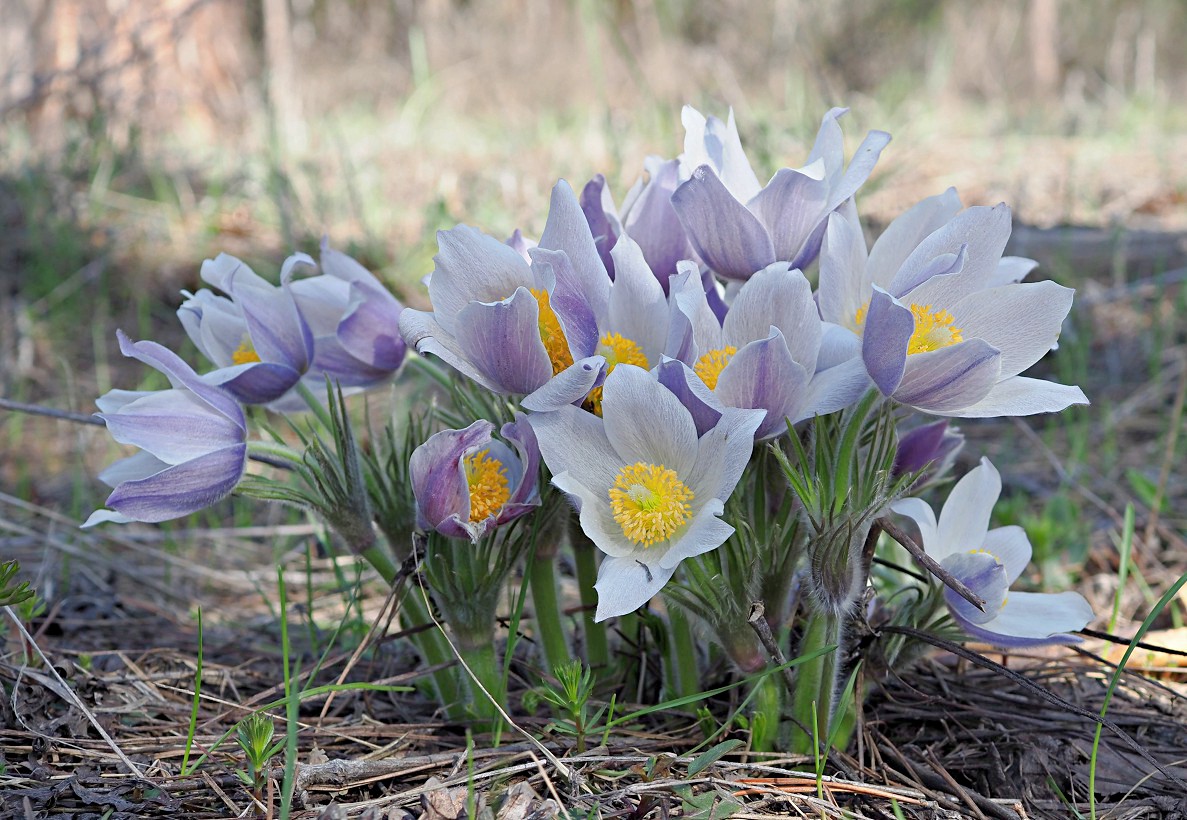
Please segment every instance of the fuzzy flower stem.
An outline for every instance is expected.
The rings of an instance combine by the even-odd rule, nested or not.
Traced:
[[[827,742],[829,726],[834,709],[839,669],[838,655],[843,645],[843,626],[840,618],[828,611],[818,611],[810,615],[800,646],[800,654],[804,655],[829,645],[836,646],[834,650],[805,662],[798,670],[792,705],[795,722],[792,734],[791,751],[798,754],[813,755],[818,748],[817,744]],[[807,727],[815,732],[815,737],[809,736],[802,727]]]
[[[605,623],[595,622],[595,613],[597,602],[597,593],[595,587],[597,576],[597,559],[595,546],[577,527],[571,530],[575,559],[577,580],[583,611],[583,630],[587,660],[595,675],[608,669],[610,660],[608,639]]]
[[[438,701],[451,721],[461,719],[464,704],[459,692],[455,670],[448,667],[454,658],[441,631],[434,626],[421,630],[411,636],[414,645],[428,666],[441,667],[432,673],[433,686],[436,691]],[[413,586],[401,602],[401,620],[405,630],[412,630],[432,623],[425,607],[421,589]]]
[[[302,455],[288,446],[274,442],[257,440],[248,442],[248,455],[250,459],[284,469],[293,469],[305,465]]]
[[[669,629],[669,650],[671,654],[672,667],[675,673],[675,696],[683,698],[695,695],[700,692],[696,645],[692,632],[692,626],[687,616],[678,606],[670,605],[668,609]]]
[[[468,707],[474,718],[484,723],[492,723],[499,719],[496,704],[505,701],[501,663],[496,660],[493,635],[488,640],[472,646],[463,641],[459,641],[457,646],[459,653],[469,668],[470,675],[466,675],[471,693]]]
[[[545,672],[550,675],[554,668],[569,661],[571,657],[564,629],[564,621],[559,606],[555,573],[556,557],[550,550],[537,549],[528,562],[528,569],[537,633],[543,649]]]
[[[334,426],[326,408],[304,381],[298,381],[294,388],[298,394],[305,402],[323,428],[327,430],[334,430]]]

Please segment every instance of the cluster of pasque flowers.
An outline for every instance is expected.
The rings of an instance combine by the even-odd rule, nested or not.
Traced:
[[[318,275],[295,277],[315,261],[300,253],[285,261],[276,287],[228,255],[203,264],[202,279],[217,290],[193,293],[178,312],[187,333],[217,369],[200,376],[158,344],[120,340],[123,351],[165,372],[174,388],[149,394],[114,391],[100,400],[102,416],[117,439],[145,450],[101,475],[117,489],[90,521],[157,521],[191,512],[229,494],[244,473],[248,449],[242,403],[294,411],[327,376],[350,392],[383,382],[399,368],[407,347],[438,359],[481,388],[508,398],[523,412],[499,430],[487,420],[432,435],[415,453],[408,468],[421,528],[476,542],[540,505],[539,463],[575,509],[582,531],[604,555],[598,575],[597,620],[632,612],[662,590],[685,560],[716,550],[735,532],[724,510],[759,443],[787,435],[796,424],[851,407],[872,389],[895,405],[940,417],[1012,416],[1055,411],[1088,401],[1079,389],[1019,375],[1055,346],[1073,291],[1050,281],[1024,283],[1033,261],[1003,256],[1012,221],[1007,206],[963,208],[954,189],[925,200],[901,215],[868,247],[854,199],[891,137],[871,131],[846,164],[839,108],[826,114],[805,166],[778,170],[764,187],[744,154],[732,113],[726,121],[684,108],[685,150],[675,159],[652,158],[618,210],[602,176],[577,193],[564,181],[557,183],[538,244],[517,234],[505,243],[464,224],[439,234],[435,267],[427,280],[432,311],[404,309],[360,264],[323,245]],[[1029,543],[1017,527],[988,530],[988,518],[1001,486],[995,470],[985,461],[956,485],[938,523],[923,500],[900,499],[890,509],[917,522],[925,548],[946,570],[987,600],[983,612],[950,593],[950,614],[970,635],[1001,645],[1064,640],[1093,616],[1081,596],[1005,593],[1029,561]],[[902,435],[897,469],[909,474],[951,463],[957,440],[942,420]]]

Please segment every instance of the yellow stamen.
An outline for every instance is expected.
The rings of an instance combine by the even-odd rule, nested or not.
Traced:
[[[606,333],[601,338],[597,352],[607,360],[607,376],[619,364],[631,364],[648,370],[649,363],[640,346],[635,342],[617,333]],[[584,403],[585,408],[601,417],[602,412],[601,408],[603,389],[599,386],[591,391]]]
[[[931,305],[918,306],[912,303],[911,310],[915,320],[915,327],[908,345],[908,354],[928,352],[951,346],[963,341],[961,329],[953,326],[955,319],[950,313],[942,309],[933,311]]]
[[[249,336],[245,334],[239,346],[232,354],[232,362],[237,365],[260,362],[261,358],[255,350],[252,344]]]
[[[558,374],[574,363],[563,329],[555,312],[551,307],[549,293],[542,289],[532,288],[531,292],[539,305],[538,324],[540,336],[552,365],[554,375]]]
[[[694,366],[694,371],[710,389],[715,389],[719,378],[722,371],[737,352],[737,347],[728,345],[723,348],[712,350],[700,357]]]
[[[470,503],[470,522],[480,522],[498,513],[510,498],[509,482],[504,466],[485,450],[463,458],[464,469],[469,491]]]
[[[695,496],[678,477],[676,472],[663,466],[639,462],[621,468],[609,493],[614,519],[621,527],[625,536],[633,543],[649,547],[658,542],[669,540],[676,531],[685,525],[692,513],[689,503]]]
[[[962,330],[953,326],[955,319],[948,311],[942,309],[933,311],[932,305],[911,304],[910,309],[914,319],[914,329],[908,343],[908,355],[924,352],[928,352],[951,346],[963,341]],[[864,324],[870,302],[866,302],[855,314],[855,324],[859,329]]]

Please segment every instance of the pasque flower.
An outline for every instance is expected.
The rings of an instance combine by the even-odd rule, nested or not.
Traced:
[[[765,412],[724,408],[717,423],[700,436],[688,410],[645,369],[623,364],[608,375],[604,387],[601,418],[571,405],[529,417],[554,485],[569,495],[578,509],[581,529],[606,556],[599,568],[597,621],[624,614],[641,606],[667,583],[681,561],[717,548],[734,530],[720,518],[725,502],[734,489],[751,454],[754,434]]]
[[[758,438],[770,438],[786,432],[788,420],[793,424],[818,414],[832,413],[852,404],[869,388],[869,378],[853,346],[834,347],[831,342],[837,338],[836,328],[828,328],[821,322],[809,284],[801,272],[778,261],[755,273],[737,291],[722,324],[709,306],[697,272],[689,267],[673,279],[671,302],[672,320],[667,355],[684,363],[685,379],[700,379],[723,406],[766,409],[766,416],[756,432]],[[678,375],[670,368],[663,376],[665,382]]]
[[[952,617],[972,638],[1005,648],[1075,642],[1080,639],[1068,633],[1084,628],[1095,616],[1084,597],[1074,592],[1047,594],[1008,591],[1030,561],[1032,550],[1025,532],[1018,525],[989,529],[990,516],[1001,490],[1000,474],[985,458],[954,486],[941,511],[938,523],[930,505],[915,497],[893,502],[892,511],[913,519],[918,526],[925,552],[987,602],[984,613],[945,587],[945,599]]]
[[[521,415],[516,421],[502,425],[500,434],[507,443],[491,438],[495,426],[487,420],[478,420],[463,430],[444,430],[433,435],[413,452],[409,462],[411,484],[416,501],[419,526],[453,538],[467,538],[475,542],[489,531],[529,512],[539,506],[537,483],[540,453],[533,430]]]
[[[91,513],[83,527],[105,522],[158,522],[180,517],[210,506],[230,494],[244,474],[247,460],[246,421],[242,408],[230,393],[205,381],[173,352],[152,341],[133,342],[120,331],[118,336],[121,352],[166,374],[173,388],[160,391],[112,390],[97,400],[101,417],[115,440],[140,447],[143,451],[110,465],[98,477],[113,488],[104,508]]]
[[[817,258],[827,216],[852,196],[868,178],[891,136],[881,131],[870,131],[846,167],[844,160],[844,140],[837,119],[848,110],[834,107],[824,118],[806,166],[799,169],[781,168],[764,187],[759,182],[742,149],[732,110],[726,122],[702,114],[686,105],[681,116],[686,129],[685,149],[681,159],[682,172],[688,176],[670,199],[696,252],[708,267],[725,278],[743,280],[779,260],[801,269]]]
[[[196,347],[218,368],[202,378],[223,387],[245,404],[265,404],[276,400],[292,389],[309,368],[315,355],[313,334],[298,308],[290,287],[293,271],[300,264],[314,265],[306,254],[295,254],[287,259],[281,269],[281,286],[272,285],[252,271],[244,262],[226,254],[221,254],[214,259],[204,261],[201,270],[202,280],[228,295],[220,296],[205,288],[189,295],[177,312],[182,324]]]
[[[1053,348],[1071,306],[1073,291],[1054,282],[1020,283],[1034,262],[1001,257],[1012,227],[1009,207],[971,207],[955,214],[960,202],[951,191],[920,203],[893,223],[868,254],[855,213],[850,210],[830,215],[820,262],[819,302],[823,319],[850,328],[860,337],[863,361],[878,390],[900,403],[935,415],[978,417],[1021,415],[1055,411],[1088,401],[1079,388],[1018,376]]]

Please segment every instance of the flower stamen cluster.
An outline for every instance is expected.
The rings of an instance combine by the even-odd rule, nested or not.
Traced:
[[[955,319],[951,313],[943,309],[932,311],[932,305],[921,305],[911,304],[910,309],[915,321],[914,329],[908,344],[908,355],[932,351],[951,346],[963,341],[961,328],[953,327]]]
[[[625,536],[634,543],[649,547],[659,542],[666,541],[687,522],[692,513],[690,502],[695,496],[680,479],[675,471],[660,465],[639,462],[621,468],[609,493],[614,520],[620,525]]]
[[[510,498],[509,480],[504,466],[487,452],[483,451],[464,458],[464,469],[469,490],[470,508],[470,521],[476,523],[498,514]]]
[[[695,373],[706,385],[711,390],[716,388],[719,377],[732,358],[737,352],[737,347],[733,345],[727,345],[721,348],[712,350],[706,353],[699,358],[693,368]]]
[[[538,303],[539,311],[538,325],[541,340],[544,346],[551,364],[554,376],[573,365],[574,361],[565,333],[555,312],[551,306],[549,293],[543,289],[531,288],[531,293]]]

